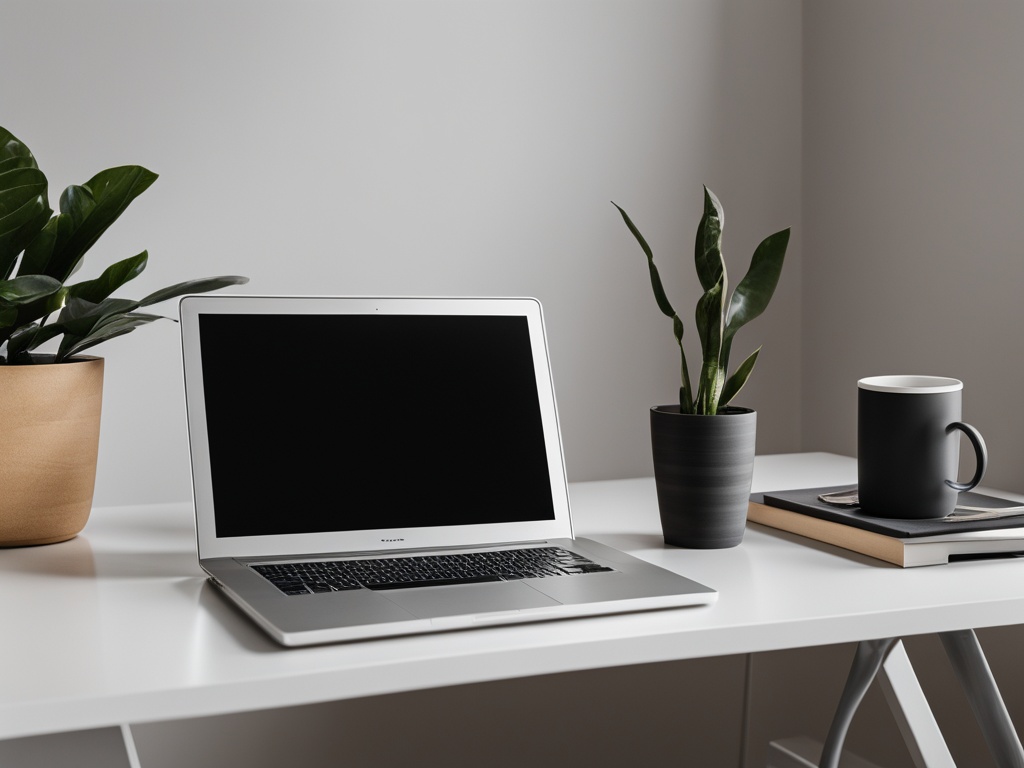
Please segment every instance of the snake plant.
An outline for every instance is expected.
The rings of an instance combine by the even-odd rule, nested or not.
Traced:
[[[82,264],[85,254],[134,199],[157,179],[157,174],[139,166],[119,166],[102,171],[84,184],[69,186],[60,197],[58,214],[49,209],[47,180],[28,147],[0,126],[0,364],[14,365],[65,361],[80,352],[162,317],[136,310],[189,293],[206,292],[248,281],[244,276],[220,276],[187,281],[156,291],[138,300],[111,297],[114,292],[145,269],[149,257],[146,251],[112,264],[97,278],[74,283],[68,282]],[[55,355],[44,355],[34,352],[42,344],[60,338]]]
[[[728,376],[731,348],[736,332],[765,310],[777,286],[790,236],[789,227],[769,236],[756,247],[747,273],[730,296],[727,272],[722,253],[723,209],[717,197],[704,186],[704,211],[696,233],[695,256],[696,272],[704,293],[696,304],[695,323],[702,350],[702,365],[696,388],[692,387],[683,346],[684,325],[667,298],[650,246],[624,210],[613,202],[647,258],[651,282],[657,304],[662,313],[672,319],[674,333],[681,355],[680,411],[689,414],[714,415],[731,402],[749,378],[760,351],[760,346]]]

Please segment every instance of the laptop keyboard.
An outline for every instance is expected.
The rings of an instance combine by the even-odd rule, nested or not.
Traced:
[[[542,547],[441,555],[255,565],[250,566],[287,595],[302,595],[360,589],[382,590],[488,582],[575,575],[613,570],[560,547]]]

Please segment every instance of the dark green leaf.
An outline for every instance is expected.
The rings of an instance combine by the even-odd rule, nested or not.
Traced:
[[[724,406],[730,403],[743,387],[750,375],[753,369],[760,351],[761,347],[758,347],[737,369],[727,381],[722,391],[720,402],[720,407]]]
[[[52,276],[48,270],[54,253],[60,249],[70,236],[73,222],[67,217],[58,214],[49,219],[25,249],[23,258],[18,271],[20,275],[39,274]],[[64,277],[56,278],[63,281]]]
[[[718,360],[721,346],[723,313],[723,276],[719,276],[719,281],[706,292],[698,302],[695,315],[696,328],[700,339],[704,361]]]
[[[687,413],[692,412],[692,392],[685,351],[683,344],[684,328],[682,321],[677,315],[673,315],[673,328],[675,337],[680,351],[681,367],[680,407],[682,412]]]
[[[97,303],[108,297],[117,289],[143,272],[148,262],[148,254],[146,250],[138,255],[113,264],[104,271],[99,278],[68,286],[68,296],[83,299],[90,302]]]
[[[29,149],[6,129],[0,126],[0,171],[16,167],[20,168],[25,167],[36,168],[37,164]]]
[[[0,280],[0,304],[15,305],[24,305],[51,295],[59,291],[62,287],[60,282],[48,277],[37,275],[29,275],[7,280]]]
[[[763,313],[771,300],[779,280],[790,236],[790,229],[788,228],[764,238],[755,251],[748,271],[735,290],[729,305],[723,342],[723,365],[727,366],[733,338],[741,327]]]
[[[49,275],[65,281],[86,253],[111,224],[121,215],[130,203],[156,180],[157,175],[139,166],[121,166],[102,171],[84,185],[68,187],[61,197],[60,214],[54,218],[60,222],[47,241],[37,246],[34,242],[26,252],[26,263],[35,272]]]
[[[33,167],[19,167],[0,172],[0,278],[10,277],[18,257],[49,219],[52,213],[47,202],[47,180],[40,170]]]
[[[57,363],[98,344],[119,336],[125,335],[136,328],[159,319],[167,319],[157,315],[139,314],[130,314],[113,320],[104,324],[83,337],[68,335],[63,339],[57,354]]]
[[[108,298],[98,303],[91,302],[76,298],[70,298],[62,310],[54,325],[59,327],[65,332],[73,336],[84,337],[91,333],[111,318],[122,316],[137,309],[139,304],[136,300]]]
[[[704,190],[704,212],[697,230],[695,246],[695,262],[697,274],[703,289],[707,291],[718,282],[719,277],[726,271],[721,247],[724,222],[724,213],[716,196],[705,185]]]
[[[695,319],[697,331],[700,339],[703,355],[703,362],[695,406],[697,413],[714,413],[713,405],[719,389],[718,375],[722,335],[724,273],[716,284],[702,296],[697,305]]]
[[[9,336],[7,350],[9,359],[13,361],[20,355],[29,351],[43,341],[34,341],[40,328],[38,323],[31,323],[18,328]]]
[[[622,208],[613,202],[612,203],[619,211],[628,228],[640,245],[648,260],[650,279],[657,304],[662,313],[671,318],[676,314],[670,303],[664,290],[660,275],[654,263],[653,252],[642,235]]]
[[[148,295],[139,302],[139,306],[149,306],[173,298],[189,294],[208,292],[233,285],[248,283],[248,278],[241,276],[220,276],[192,280],[176,284]]]

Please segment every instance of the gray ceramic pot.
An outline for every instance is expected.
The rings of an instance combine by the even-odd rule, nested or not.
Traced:
[[[734,547],[741,542],[744,534],[752,478],[756,432],[756,412],[746,408],[725,407],[715,417],[680,413],[678,405],[664,405],[651,408],[651,433],[655,475],[664,540],[668,544],[682,547],[706,549]]]

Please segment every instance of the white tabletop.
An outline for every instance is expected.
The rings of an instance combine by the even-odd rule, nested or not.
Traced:
[[[661,540],[653,478],[573,484],[571,494],[577,535],[592,537],[717,588],[721,598],[712,606],[296,649],[279,648],[208,585],[196,563],[191,507],[179,505],[95,509],[83,534],[69,542],[44,547],[0,550],[0,661],[0,738],[366,696],[432,687],[600,667],[751,652],[974,627],[1024,623],[1024,561],[990,561],[905,569],[750,524],[743,543],[734,549],[702,551],[666,547]],[[828,453],[757,457],[754,491],[854,483],[856,461]]]

